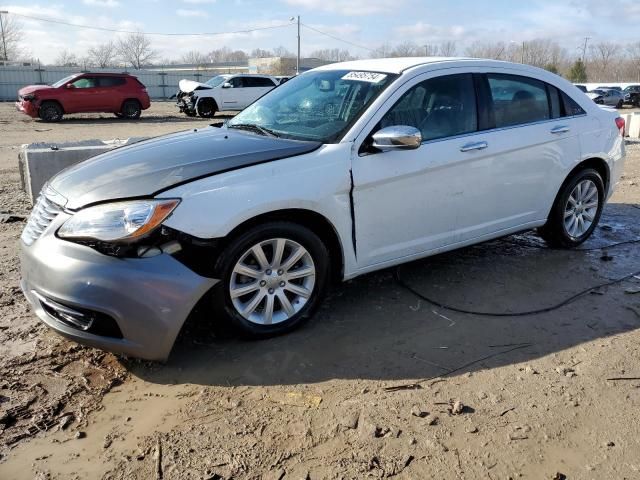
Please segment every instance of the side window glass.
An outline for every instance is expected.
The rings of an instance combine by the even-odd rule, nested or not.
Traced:
[[[475,92],[471,73],[433,78],[420,83],[409,89],[387,113],[382,119],[380,123],[381,128],[397,125],[413,126],[421,131],[424,140],[433,140],[477,131],[477,120]]]
[[[499,74],[488,74],[487,76],[492,97],[496,124],[497,128],[512,126],[546,120],[550,118],[549,104],[544,82],[534,79],[520,76]]]
[[[582,115],[586,113],[573,99],[563,92],[562,96],[564,111],[565,116],[571,116]]]
[[[112,87],[122,85],[126,83],[125,79],[121,77],[99,77],[98,79],[98,83],[100,87]]]
[[[549,98],[551,107],[551,118],[557,119],[561,117],[563,112],[562,113],[561,101],[559,92],[557,88],[550,85],[547,85],[548,90],[549,94]]]
[[[244,83],[245,79],[242,77],[236,77],[232,79],[231,79],[230,83],[232,84],[233,88],[242,88],[245,86]]]
[[[93,77],[83,77],[73,82],[74,87],[80,89],[89,88],[93,88],[97,86],[96,83],[97,83],[95,78]]]

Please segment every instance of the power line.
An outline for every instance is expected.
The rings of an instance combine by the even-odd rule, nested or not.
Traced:
[[[39,21],[92,30],[105,31],[115,33],[135,34],[142,33],[143,35],[166,36],[210,36],[234,34],[247,33],[258,31],[281,28],[288,27],[294,24],[290,23],[248,29],[224,32],[212,32],[190,33],[176,33],[154,32],[143,32],[128,30],[123,30],[104,27],[92,26],[72,23],[60,20],[51,19],[9,12],[12,15]]]
[[[318,33],[333,39],[353,46],[359,48],[367,50],[372,52],[375,50],[368,47],[354,43],[350,41],[341,38],[317,29],[306,24],[302,24],[302,26],[311,30]]]

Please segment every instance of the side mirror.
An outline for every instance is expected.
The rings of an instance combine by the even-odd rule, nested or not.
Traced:
[[[373,142],[372,146],[383,151],[394,150],[410,150],[419,148],[422,142],[422,134],[417,128],[404,125],[385,127],[372,135]]]
[[[224,82],[226,83],[223,83],[222,88],[233,88],[232,84],[228,82]]]
[[[74,89],[75,87],[76,86],[71,83],[70,83],[66,85],[66,88],[69,89]]]

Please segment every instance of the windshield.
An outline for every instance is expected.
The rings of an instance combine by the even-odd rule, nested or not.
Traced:
[[[216,87],[224,82],[229,77],[221,75],[220,75],[213,77],[205,83],[208,85],[212,87]]]
[[[376,98],[397,76],[384,73],[343,70],[331,70],[329,71],[311,71],[291,79],[258,100],[240,113],[226,124],[228,128],[242,128],[251,127],[255,131],[292,139],[335,143],[360,116]]]
[[[77,76],[78,76],[78,74],[74,74],[66,77],[51,85],[52,87],[56,88],[60,87]]]

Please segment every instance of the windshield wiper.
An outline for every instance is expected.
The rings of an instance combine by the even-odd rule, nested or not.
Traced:
[[[265,127],[260,126],[256,124],[244,123],[237,124],[230,124],[232,125],[227,124],[227,128],[234,128],[252,131],[259,133],[265,136],[279,137],[280,135],[274,131]]]

